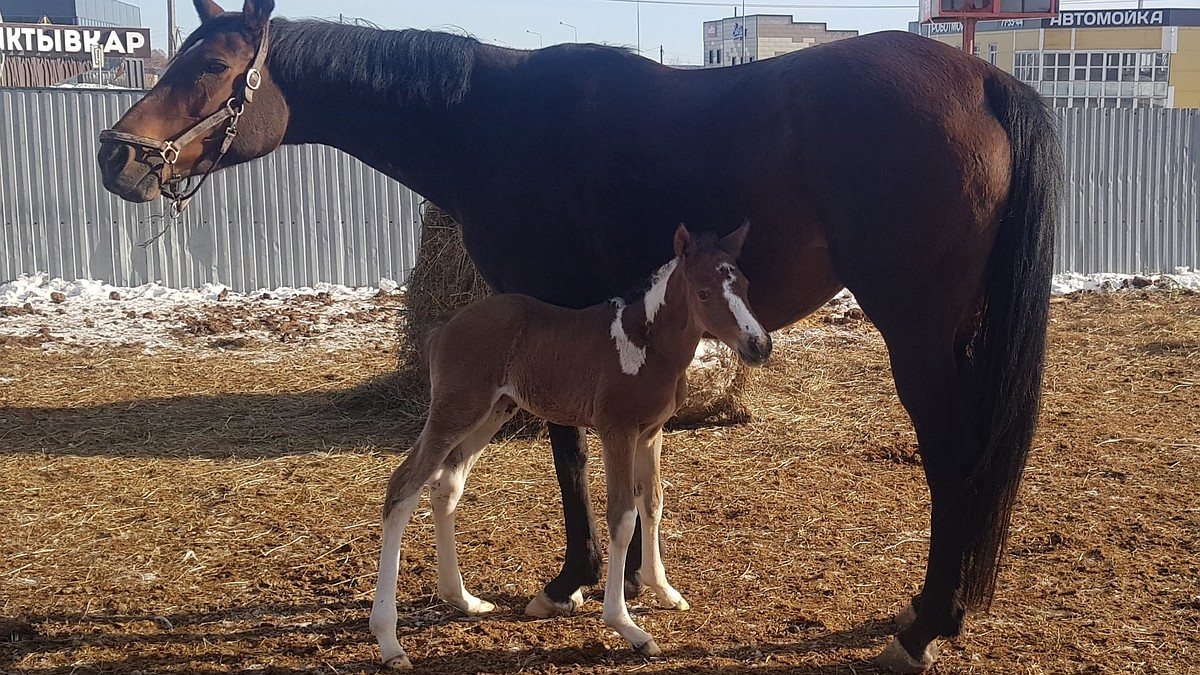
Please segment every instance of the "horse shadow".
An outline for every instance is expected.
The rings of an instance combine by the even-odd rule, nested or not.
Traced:
[[[238,643],[257,645],[302,631],[321,646],[310,655],[288,650],[290,660],[304,662],[294,667],[272,664],[272,654],[264,651],[241,666],[279,675],[311,674],[315,666],[324,665],[339,673],[378,673],[381,669],[373,659],[374,643],[367,625],[368,604],[364,602],[318,602],[299,604],[274,604],[234,607],[212,612],[184,612],[165,615],[107,615],[61,614],[0,618],[0,672],[35,672],[39,675],[64,675],[82,672],[184,672],[206,675],[229,672],[231,655],[225,646]],[[663,657],[655,659],[655,672],[669,675],[741,673],[749,668],[797,673],[877,673],[870,662],[857,660],[834,666],[799,666],[770,663],[770,656],[825,653],[845,649],[878,648],[893,628],[890,619],[875,619],[843,631],[814,631],[797,642],[766,645],[733,646],[715,649],[695,645],[667,646]],[[450,654],[424,657],[413,653],[413,662],[419,671],[434,673],[477,672],[483,662],[490,673],[513,674],[530,670],[585,668],[638,669],[646,660],[625,649],[611,649],[596,639],[579,644],[548,647],[466,649]],[[466,617],[443,606],[425,607],[424,620],[400,622],[401,639],[412,642],[431,625],[453,622],[493,621],[532,622],[563,620],[525,618],[517,608],[491,618]],[[94,648],[120,652],[119,657],[56,666],[24,667],[38,656],[68,650],[79,652]],[[104,629],[113,626],[130,627],[140,624],[155,625],[152,631],[114,633]],[[44,636],[38,634],[37,625],[72,626],[69,632]],[[735,659],[739,663],[725,666],[697,666],[695,661],[709,658]],[[230,629],[227,619],[252,617],[260,624]],[[516,596],[495,598],[505,606],[516,607],[522,599]],[[310,622],[289,623],[289,617],[321,617]],[[689,665],[669,666],[674,659],[691,661]],[[372,657],[362,658],[363,649],[370,650]],[[339,646],[355,654],[340,654]]]

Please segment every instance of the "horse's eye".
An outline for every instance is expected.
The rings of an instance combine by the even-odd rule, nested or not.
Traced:
[[[205,67],[205,72],[207,73],[219,75],[227,71],[229,67],[224,63],[220,61],[210,61]]]
[[[711,295],[710,291],[706,289],[701,289],[697,292],[697,296],[701,302],[706,302],[710,299]]]

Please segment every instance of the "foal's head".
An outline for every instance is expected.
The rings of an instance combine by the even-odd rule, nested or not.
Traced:
[[[682,223],[675,233],[674,248],[683,274],[690,311],[705,331],[736,351],[743,362],[749,365],[761,365],[768,359],[772,348],[771,338],[748,307],[747,296],[748,282],[737,266],[737,261],[749,229],[748,221],[737,230],[723,238],[706,233],[693,236]]]

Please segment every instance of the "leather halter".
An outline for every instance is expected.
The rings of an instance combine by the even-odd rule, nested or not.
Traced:
[[[227,152],[238,133],[238,122],[247,104],[253,100],[254,93],[262,84],[262,71],[267,55],[269,40],[269,20],[263,26],[261,39],[253,59],[244,76],[244,84],[240,95],[231,96],[222,107],[172,139],[164,141],[108,129],[101,131],[99,137],[100,142],[113,141],[138,146],[157,151],[170,171],[170,178],[163,182],[160,174],[160,189],[171,201],[173,211],[176,216],[186,208],[191,198],[215,170]],[[223,138],[216,158],[194,186],[181,189],[183,179],[178,177],[175,166],[183,148],[227,121]]]

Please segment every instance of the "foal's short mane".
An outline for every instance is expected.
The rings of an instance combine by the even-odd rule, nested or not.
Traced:
[[[377,100],[380,95],[399,104],[419,104],[447,108],[461,101],[468,92],[479,42],[473,38],[426,30],[386,30],[319,20],[293,21],[275,18],[271,23],[271,44],[267,65],[277,80],[313,95],[328,95],[330,82],[370,95]]]

